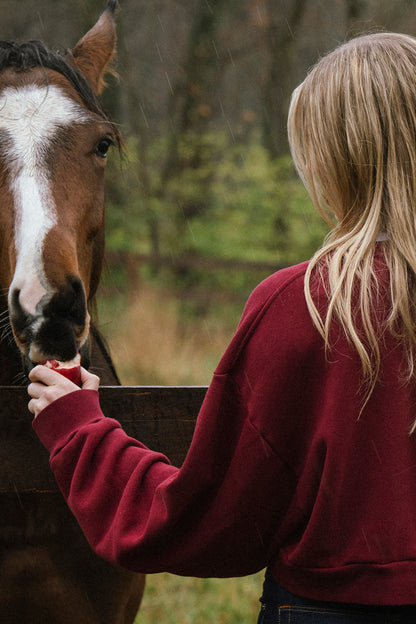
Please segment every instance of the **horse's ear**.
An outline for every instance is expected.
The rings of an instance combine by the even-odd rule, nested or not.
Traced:
[[[87,80],[96,95],[100,94],[105,86],[105,74],[111,71],[110,64],[116,50],[116,45],[117,39],[115,21],[115,12],[117,4],[117,0],[108,0],[107,5],[97,22],[85,35],[77,44],[70,54],[69,59],[79,70]]]

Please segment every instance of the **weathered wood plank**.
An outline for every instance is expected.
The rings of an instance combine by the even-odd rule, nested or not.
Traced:
[[[190,445],[199,409],[206,392],[206,387],[153,387],[105,386],[100,389],[100,402],[106,416],[117,419],[129,435],[139,440],[151,448],[166,454],[174,465],[180,466]],[[32,415],[27,411],[28,395],[25,387],[0,387],[0,493],[13,492],[54,492],[57,488],[52,474],[49,468],[47,453],[38,440],[31,427]]]

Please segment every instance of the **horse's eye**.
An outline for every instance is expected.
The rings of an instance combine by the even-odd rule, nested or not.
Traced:
[[[95,153],[98,156],[102,158],[106,158],[109,148],[113,145],[113,141],[109,138],[107,137],[100,140],[96,148]]]

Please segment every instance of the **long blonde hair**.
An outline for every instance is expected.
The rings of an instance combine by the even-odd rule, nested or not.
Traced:
[[[305,295],[310,313],[328,348],[331,322],[336,319],[358,352],[367,389],[366,402],[371,394],[380,372],[380,352],[377,328],[371,318],[374,287],[373,257],[377,237],[383,234],[386,260],[390,273],[392,306],[385,326],[395,332],[405,347],[408,378],[413,375],[415,367],[416,323],[416,39],[405,35],[389,33],[377,33],[356,38],[344,44],[320,60],[293,94],[289,113],[288,130],[293,159],[318,211],[333,228],[322,247],[312,258],[305,280]],[[317,268],[322,278],[323,265],[327,274],[329,305],[324,317],[319,313],[311,291],[311,278]],[[357,307],[357,302],[362,328],[357,329]],[[358,298],[354,299],[353,292],[358,290]]]

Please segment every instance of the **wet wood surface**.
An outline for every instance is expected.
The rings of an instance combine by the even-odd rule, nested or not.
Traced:
[[[190,445],[198,413],[206,392],[206,387],[189,387],[103,386],[100,390],[100,403],[105,415],[119,421],[127,434],[137,439],[154,450],[164,453],[174,465],[180,466]],[[32,416],[27,409],[28,397],[25,387],[8,386],[0,388],[0,493],[56,492],[57,486],[49,467],[48,454],[38,440],[31,426]]]

